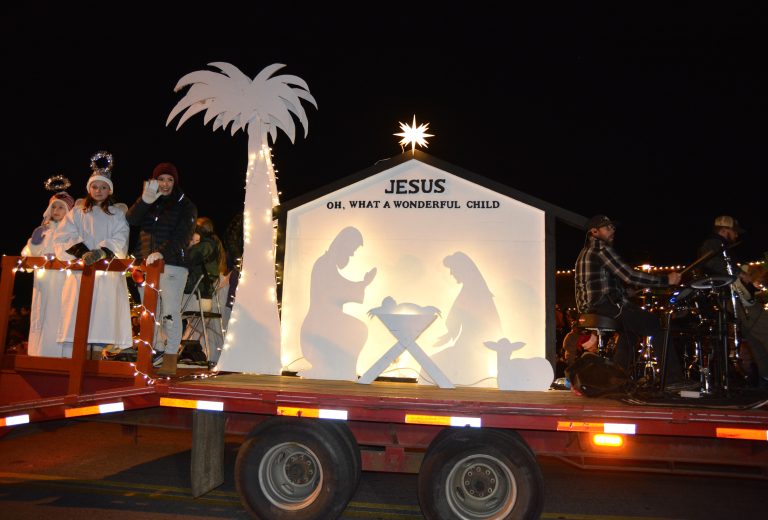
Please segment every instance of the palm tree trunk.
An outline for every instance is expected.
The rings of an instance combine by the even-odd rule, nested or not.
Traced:
[[[273,218],[272,220],[273,195],[268,188],[274,186],[274,176],[265,129],[260,123],[249,124],[248,167],[246,174],[244,225],[244,245],[241,275],[223,349],[216,368],[220,371],[247,372],[279,375],[281,371],[280,325],[276,297]]]

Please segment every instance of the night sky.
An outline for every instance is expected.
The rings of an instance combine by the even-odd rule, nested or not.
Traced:
[[[172,92],[178,79],[215,61],[231,62],[251,78],[270,63],[287,64],[278,73],[303,77],[319,106],[303,105],[309,120],[309,134],[298,133],[295,145],[280,131],[273,152],[283,202],[400,153],[398,122],[429,122],[430,139],[427,154],[585,216],[603,212],[622,222],[615,245],[629,262],[662,265],[690,263],[717,214],[733,214],[749,232],[733,254],[739,260],[760,260],[768,247],[764,213],[768,76],[765,53],[768,22],[763,11],[720,6],[720,11],[693,4],[686,9],[635,10],[625,7],[551,7],[538,13],[514,11],[436,12],[397,3],[368,4],[369,15],[339,10],[311,11],[301,4],[283,3],[284,9],[262,6],[249,12],[223,11],[216,4],[187,16],[161,12],[137,2],[121,12],[67,10],[74,23],[65,22],[63,8],[13,8],[0,17],[0,42],[4,130],[0,168],[6,179],[5,206],[20,204],[7,218],[2,240],[4,254],[18,254],[46,207],[49,197],[42,183],[56,172],[70,177],[75,198],[84,196],[91,154],[104,149],[115,155],[115,197],[132,204],[156,162],[171,161],[178,165],[182,186],[202,214],[212,217],[221,235],[232,217],[242,209],[247,137],[203,126],[202,114],[196,115],[177,131],[165,118],[184,93]],[[558,226],[557,267],[571,268],[583,241],[583,231]]]

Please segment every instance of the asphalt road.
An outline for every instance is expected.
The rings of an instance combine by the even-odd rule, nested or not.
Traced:
[[[0,516],[5,520],[51,518],[58,520],[189,519],[209,518],[248,519],[235,490],[232,468],[241,438],[227,437],[225,484],[204,496],[193,500],[189,486],[191,432],[142,427],[137,430],[112,423],[62,421],[17,427],[0,440]],[[547,490],[543,518],[573,520],[635,520],[764,518],[768,507],[766,480],[761,480],[579,470],[554,459],[540,458]],[[416,497],[416,476],[364,472],[359,489],[342,517],[348,519],[412,520],[421,518]]]

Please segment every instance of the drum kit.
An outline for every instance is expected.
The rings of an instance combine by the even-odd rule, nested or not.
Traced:
[[[729,311],[730,289],[736,277],[732,275],[725,276],[707,277],[694,280],[684,287],[673,292],[670,298],[670,305],[663,317],[663,326],[665,330],[664,355],[682,355],[685,379],[698,383],[700,394],[715,395],[727,394],[732,385],[738,384],[744,380],[744,371],[741,367],[740,351],[741,337],[736,317]],[[671,350],[670,340],[675,344],[677,351]]]
[[[700,395],[727,396],[733,388],[746,386],[749,371],[745,366],[738,318],[732,310],[741,304],[734,288],[736,279],[726,250],[722,250],[730,274],[699,277],[670,291],[646,290],[638,296],[639,304],[660,317],[664,334],[661,353],[649,353],[648,341],[641,344],[636,357],[634,376],[649,379],[649,367],[661,390],[665,390],[665,371],[661,369],[670,355],[682,356],[685,380],[698,388]],[[708,253],[686,268],[683,273],[687,272],[713,255]]]

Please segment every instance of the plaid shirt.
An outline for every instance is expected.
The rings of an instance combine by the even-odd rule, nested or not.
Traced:
[[[586,313],[598,305],[606,303],[622,305],[628,301],[626,287],[629,285],[643,287],[668,287],[668,279],[638,271],[623,261],[613,248],[598,238],[589,236],[585,246],[580,253],[576,262],[575,271],[575,292],[577,309],[581,313]]]

